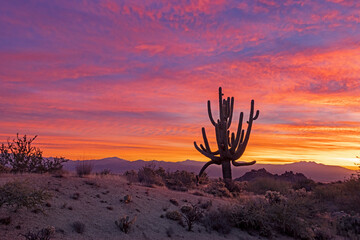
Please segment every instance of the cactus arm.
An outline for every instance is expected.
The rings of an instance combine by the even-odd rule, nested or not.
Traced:
[[[211,122],[215,127],[216,125],[216,124],[213,118],[211,110],[211,105],[210,100],[208,100],[207,105],[208,111],[208,115]]]
[[[243,112],[241,112],[239,118],[239,120],[237,132],[236,136],[235,141],[232,146],[230,150],[230,152],[235,152],[236,149],[239,144],[240,136],[240,135],[242,131],[243,116]]]
[[[252,120],[257,120],[257,119],[259,115],[259,110],[257,110],[255,115]]]
[[[240,142],[240,144],[243,143],[244,137],[244,128],[241,133]]]
[[[228,130],[224,133],[226,134],[222,137],[224,137],[224,142],[225,148],[224,150],[226,151],[224,151],[227,156],[229,153],[229,146],[228,148],[229,141],[228,143],[229,139],[229,133],[230,131]]]
[[[231,135],[231,145],[233,145],[235,141],[235,135],[233,132]]]
[[[230,135],[230,131],[228,130],[226,134],[227,142],[227,146],[231,147],[231,142]]]
[[[226,101],[226,113],[225,118],[228,119],[230,115],[230,97],[228,97]]]
[[[202,130],[202,134],[205,145],[207,151],[211,153],[211,149],[207,139],[205,128],[203,126]]]
[[[220,158],[215,156],[212,154],[202,150],[202,149],[197,146],[196,142],[194,142],[194,145],[196,149],[197,150],[202,154],[207,157],[214,161],[219,161],[220,159]]]
[[[220,137],[219,129],[219,125],[217,124],[215,127],[215,131],[216,139],[219,151],[221,152],[222,150],[220,142],[221,142]]]
[[[206,169],[208,167],[213,164],[221,165],[220,164],[219,162],[212,161],[210,161],[206,163],[201,169],[197,177],[197,178],[200,177],[201,177],[201,176]]]
[[[242,143],[238,148],[233,156],[233,160],[235,160],[241,157],[244,152],[246,147],[249,140],[250,135],[253,121],[254,119],[256,120],[259,115],[259,110],[257,110],[255,118],[253,117],[254,111],[254,100],[251,101],[251,106],[249,118],[247,130],[246,135]]]
[[[234,101],[234,97],[231,97],[230,111],[229,116],[229,117],[227,125],[227,129],[229,129],[231,125],[233,115]]]
[[[239,163],[241,162],[236,162],[236,160],[232,160],[232,164],[235,166],[247,166],[252,165],[256,163],[256,161],[248,162],[243,162]]]
[[[230,134],[228,134],[227,138],[228,136],[228,145],[231,149],[232,143],[232,139],[230,138]],[[232,136],[232,135],[231,134],[231,136]]]
[[[219,88],[219,109],[220,121],[222,121],[224,117],[223,110],[223,105],[222,96],[223,96],[222,92],[222,88],[220,86]]]
[[[204,151],[212,154],[215,155],[219,154],[219,151],[218,150],[214,152],[211,151],[206,135],[205,129],[203,128],[202,127],[203,132],[203,136],[205,144],[205,148],[202,144],[200,144],[200,148]]]

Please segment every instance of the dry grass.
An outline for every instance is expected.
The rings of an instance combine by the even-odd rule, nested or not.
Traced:
[[[93,164],[91,162],[87,162],[83,161],[79,163],[78,163],[75,168],[77,176],[82,177],[89,175],[90,175],[93,169]]]

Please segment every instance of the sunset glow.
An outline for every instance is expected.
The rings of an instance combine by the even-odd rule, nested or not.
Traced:
[[[260,117],[255,121],[248,146],[241,160],[263,163],[287,163],[301,161],[313,161],[326,164],[353,167],[360,149],[360,1],[343,0],[292,0],[278,1],[272,0],[242,1],[228,0],[168,1],[115,1],[111,0],[93,1],[24,1],[13,0],[0,2],[0,143],[19,134],[39,135],[36,142],[46,156],[62,156],[72,159],[93,159],[115,156],[129,160],[149,160],[182,161],[188,159],[203,161],[208,160],[194,149],[193,141],[202,142],[201,127],[206,128],[210,144],[215,148],[215,131],[208,118],[206,104],[208,99],[212,101],[213,113],[217,118],[217,101],[218,87],[222,86],[225,96],[235,96],[233,131],[235,132],[240,110],[248,117],[251,99],[255,99],[255,108],[260,110]]]

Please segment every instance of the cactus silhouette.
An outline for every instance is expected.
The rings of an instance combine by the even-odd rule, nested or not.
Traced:
[[[231,163],[235,166],[242,166],[253,165],[257,161],[247,162],[236,162],[243,154],[249,140],[253,121],[257,119],[259,115],[259,110],[257,110],[254,117],[254,100],[251,100],[251,105],[249,119],[247,122],[248,126],[246,132],[242,129],[243,117],[243,112],[240,113],[238,127],[236,134],[234,132],[230,134],[230,130],[229,130],[232,121],[234,104],[234,97],[223,99],[222,87],[219,87],[219,119],[215,122],[212,115],[210,100],[208,100],[207,104],[209,119],[215,128],[216,138],[218,150],[212,151],[208,142],[204,126],[202,129],[202,134],[205,146],[205,148],[201,143],[199,147],[195,141],[194,144],[195,148],[203,155],[211,159],[211,160],[204,165],[200,171],[198,177],[199,178],[208,166],[213,164],[222,165],[223,180],[226,182],[232,181],[231,167]]]

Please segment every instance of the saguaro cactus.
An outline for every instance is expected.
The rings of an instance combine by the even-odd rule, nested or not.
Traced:
[[[249,140],[253,121],[257,119],[259,115],[259,110],[257,110],[254,117],[254,100],[251,100],[251,105],[249,119],[247,122],[248,126],[246,132],[242,129],[243,117],[243,112],[240,113],[238,127],[236,134],[234,132],[230,134],[230,128],[233,115],[234,101],[234,97],[224,99],[221,86],[219,89],[219,119],[215,122],[212,115],[210,100],[207,103],[209,119],[215,128],[216,138],[218,150],[212,151],[209,144],[204,127],[202,129],[202,134],[205,146],[205,148],[201,143],[199,147],[195,141],[194,144],[195,148],[203,155],[211,159],[211,160],[204,165],[200,171],[198,176],[200,177],[207,167],[213,164],[222,165],[223,178],[225,182],[232,181],[231,166],[230,162],[235,166],[242,166],[253,165],[257,161],[247,162],[236,162],[243,154]]]

